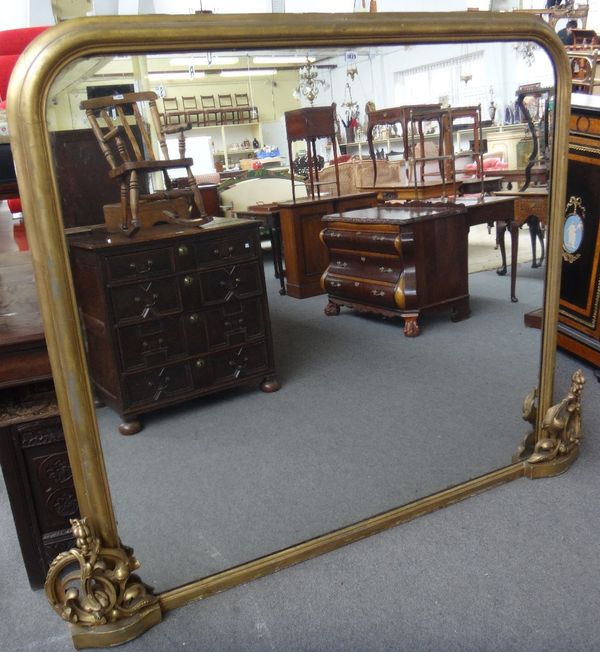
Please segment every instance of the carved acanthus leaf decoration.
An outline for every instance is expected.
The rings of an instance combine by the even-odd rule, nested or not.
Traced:
[[[147,607],[156,603],[157,599],[150,590],[132,571],[136,570],[140,565],[130,549],[124,547],[114,548],[103,548],[87,522],[87,518],[71,520],[71,528],[76,540],[76,547],[57,556],[51,564],[45,585],[46,595],[52,607],[64,620],[77,625],[91,627],[115,622],[135,615]]]
[[[531,424],[532,428],[524,437],[513,458],[514,461],[521,460],[533,451],[535,440],[535,425],[537,418],[537,388],[534,387],[526,397],[523,402],[522,419]]]
[[[585,380],[581,370],[577,370],[572,377],[572,382],[570,390],[562,401],[548,409],[542,423],[542,438],[537,442],[531,455],[527,458],[527,462],[533,464],[553,461],[570,453],[578,446],[583,435],[581,428],[581,395]]]

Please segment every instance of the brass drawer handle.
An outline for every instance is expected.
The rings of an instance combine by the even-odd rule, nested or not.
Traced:
[[[196,359],[195,366],[200,369],[204,367],[205,365],[206,364],[204,359],[198,359],[197,361]]]
[[[393,269],[389,267],[387,268],[386,268],[382,266],[380,268],[379,266],[379,271],[383,273],[392,273],[393,271]]]
[[[193,324],[198,323],[199,319],[199,315],[195,313],[189,316],[189,322]]]
[[[139,268],[135,262],[131,262],[129,265],[130,270],[134,272],[142,274],[145,273],[150,272],[153,266],[153,259],[148,259],[144,267]]]
[[[177,254],[182,257],[182,256],[186,256],[189,252],[189,250],[187,246],[185,245],[180,245],[177,250]]]
[[[371,290],[371,295],[376,296],[383,297],[385,294],[386,293],[382,290]]]
[[[184,285],[189,286],[190,286],[193,284],[194,280],[192,276],[186,275],[184,278]]]
[[[337,262],[336,260],[336,265],[340,267],[345,268],[348,266],[348,263],[344,261],[338,260]]]

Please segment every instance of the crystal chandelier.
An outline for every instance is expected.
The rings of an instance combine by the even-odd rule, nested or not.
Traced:
[[[523,59],[527,66],[531,67],[535,61],[535,55],[538,47],[535,43],[531,42],[521,42],[513,45],[513,46],[519,56]]]
[[[329,84],[324,80],[318,78],[318,71],[317,67],[313,65],[308,57],[305,64],[299,70],[299,83],[293,94],[296,99],[303,97],[307,99],[311,106],[312,106],[321,89],[325,91],[329,89]]]

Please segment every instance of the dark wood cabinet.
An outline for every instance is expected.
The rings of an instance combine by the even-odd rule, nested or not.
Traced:
[[[137,233],[133,239],[99,230],[71,236],[69,240],[74,280],[86,336],[90,371],[98,398],[115,408],[124,419],[119,429],[124,434],[134,434],[142,428],[138,416],[152,410],[251,381],[262,381],[262,391],[275,391],[279,386],[275,378],[272,344],[258,224],[250,221],[228,219],[226,227],[214,222],[205,228],[163,225]]]
[[[464,206],[451,204],[444,207],[377,207],[324,216],[321,237],[328,249],[330,261],[322,280],[323,287],[328,293],[329,302],[324,312],[329,315],[337,315],[342,304],[364,312],[374,312],[390,317],[398,316],[404,318],[404,333],[408,336],[419,335],[418,317],[422,311],[432,309],[446,309],[451,311],[453,320],[463,319],[469,315],[467,236],[466,210]]]
[[[286,273],[286,289],[289,296],[301,299],[324,293],[320,280],[329,260],[327,249],[319,237],[322,226],[321,221],[322,217],[327,214],[347,211],[376,205],[377,201],[374,193],[361,193],[352,195],[330,196],[326,198],[301,200],[294,202],[286,202],[279,204],[280,218]]]
[[[0,461],[26,571],[32,588],[43,587],[49,565],[56,555],[75,545],[68,519],[78,517],[78,508],[59,415],[54,393],[29,253],[25,252],[0,253],[0,304],[3,309],[0,315]]]
[[[559,312],[558,343],[560,347],[585,359],[596,367],[600,367],[600,225],[598,188],[600,184],[600,100],[595,96],[574,94],[571,114],[568,161],[567,192],[565,204],[565,221],[563,233],[563,256]]]

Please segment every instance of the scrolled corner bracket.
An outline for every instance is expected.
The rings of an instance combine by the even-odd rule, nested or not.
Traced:
[[[571,379],[571,386],[565,397],[558,403],[548,409],[541,424],[541,436],[536,442],[532,453],[524,459],[528,469],[527,473],[531,477],[545,477],[559,474],[567,470],[576,458],[579,452],[579,447],[583,434],[581,426],[581,395],[585,382],[585,378],[581,370],[576,370]]]
[[[524,399],[522,411],[522,419],[531,424],[532,428],[523,438],[516,452],[513,456],[513,462],[517,462],[526,460],[534,450],[535,442],[535,426],[537,418],[537,389],[535,386]]]
[[[73,641],[76,648],[87,647],[105,647],[120,644],[135,638],[162,619],[158,598],[152,592],[133,572],[140,566],[131,549],[123,546],[116,548],[104,548],[85,518],[71,520],[71,528],[76,541],[76,547],[62,553],[55,558],[50,566],[45,584],[46,595],[52,607],[62,619],[71,624]]]

